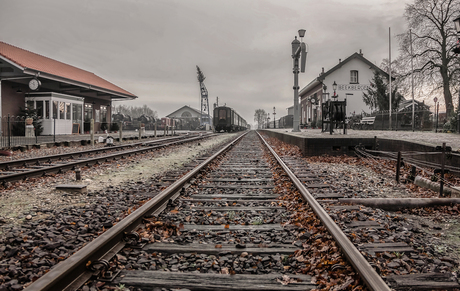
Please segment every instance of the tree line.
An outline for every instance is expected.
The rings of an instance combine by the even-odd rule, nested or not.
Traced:
[[[156,119],[158,116],[157,112],[150,108],[146,105],[140,106],[129,106],[121,104],[122,105],[114,106],[114,110],[112,114],[120,113],[124,115],[128,115],[132,117],[133,118],[137,118],[143,115],[148,116],[152,116]]]

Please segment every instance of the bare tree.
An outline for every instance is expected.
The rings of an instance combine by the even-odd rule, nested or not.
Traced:
[[[452,51],[456,44],[457,38],[453,22],[458,13],[460,6],[460,0],[415,0],[414,4],[407,5],[405,11],[405,17],[408,23],[408,27],[412,32],[412,37],[409,32],[399,35],[400,53],[400,57],[395,61],[396,68],[404,82],[407,93],[411,82],[411,74],[414,74],[414,79],[418,87],[423,87],[423,91],[438,95],[443,95],[446,106],[446,112],[453,113],[452,91],[456,92],[455,87],[458,83],[458,75],[459,71],[458,62],[458,57]],[[413,57],[414,71],[412,73],[411,63]],[[411,36],[412,38],[412,43],[413,55],[411,54]]]
[[[266,120],[267,116],[267,113],[262,109],[257,109],[255,112],[254,119],[255,123],[256,121],[258,125],[258,129],[261,129],[263,125]]]

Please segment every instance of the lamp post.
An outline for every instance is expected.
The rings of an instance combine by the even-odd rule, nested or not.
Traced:
[[[269,124],[270,118],[270,113],[268,113],[267,117],[268,115],[267,120],[267,129],[270,128]]]
[[[299,129],[300,124],[299,119],[300,121],[299,102],[299,87],[298,83],[299,65],[299,58],[300,60],[300,71],[305,72],[306,57],[307,53],[305,42],[297,40],[297,35],[291,44],[292,48],[293,67],[294,81],[294,105],[293,128],[292,132],[300,132],[300,127]],[[306,30],[301,29],[297,31],[301,40],[302,40],[305,35]]]
[[[434,106],[435,110],[435,114],[436,120],[435,119],[436,125],[435,125],[436,127],[435,131],[437,134],[437,121],[438,123],[437,116],[437,99],[438,101],[437,97],[434,97],[435,107]]]
[[[273,107],[273,115],[274,129],[276,129],[276,121],[275,117],[276,113],[275,109],[277,108]]]
[[[337,84],[334,80],[333,86],[332,84],[334,93],[332,97],[333,98],[338,98],[338,95],[336,94]]]
[[[457,40],[457,45],[453,51],[454,53],[459,54],[460,52],[460,36],[459,38],[460,30],[460,17],[458,17],[454,20],[453,20],[457,34],[458,42]],[[460,92],[459,94],[459,101],[457,111],[457,131],[460,135]]]

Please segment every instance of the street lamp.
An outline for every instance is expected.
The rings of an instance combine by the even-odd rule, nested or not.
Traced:
[[[267,128],[270,128],[269,124],[270,118],[270,113],[268,113],[267,117],[268,115],[267,120]]]
[[[300,132],[300,124],[299,119],[300,121],[299,100],[299,87],[298,83],[299,65],[299,58],[300,60],[300,71],[305,73],[305,69],[306,59],[307,53],[306,44],[302,41],[297,40],[297,35],[294,40],[291,42],[292,50],[293,65],[294,81],[294,105],[293,128],[293,132]],[[305,35],[306,30],[300,29],[298,32],[300,38],[302,39]]]
[[[273,107],[273,115],[274,129],[276,129],[276,121],[275,117],[276,113],[275,109],[277,108]]]
[[[338,95],[336,95],[337,85],[338,84],[334,81],[333,85],[332,85],[334,93],[332,97],[333,98],[338,98]]]

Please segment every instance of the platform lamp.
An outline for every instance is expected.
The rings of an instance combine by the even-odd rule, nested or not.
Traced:
[[[332,84],[334,94],[333,94],[332,98],[338,98],[338,95],[336,93],[337,88],[337,84],[335,80],[333,84],[333,86]]]
[[[299,87],[298,83],[299,67],[299,59],[300,61],[300,71],[305,73],[305,69],[307,53],[306,44],[302,41],[297,40],[297,35],[294,40],[291,42],[292,50],[293,65],[294,83],[294,104],[293,127],[293,132],[300,132],[300,122],[299,97]],[[298,32],[299,36],[302,40],[305,35],[306,30],[301,28]]]
[[[274,129],[276,128],[276,121],[275,117],[276,113],[276,109],[277,108],[273,107],[273,115]]]
[[[458,38],[456,46],[453,50],[454,53],[459,54],[460,54],[460,36],[459,38],[460,32],[460,16],[453,20],[457,34],[457,38]],[[459,133],[460,135],[460,92],[459,95],[459,101],[457,111],[457,133]]]

